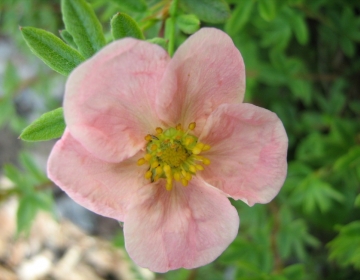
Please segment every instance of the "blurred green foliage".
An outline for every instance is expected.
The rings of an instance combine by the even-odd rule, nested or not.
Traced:
[[[246,101],[269,109],[277,113],[285,125],[289,138],[288,160],[289,164],[288,176],[283,188],[275,200],[267,205],[256,205],[251,208],[238,201],[232,202],[239,211],[241,223],[239,236],[215,262],[199,269],[173,271],[163,275],[158,275],[158,279],[180,280],[191,279],[292,280],[331,279],[360,279],[360,123],[360,2],[348,0],[209,0],[194,1],[179,0],[180,10],[176,13],[175,30],[175,46],[179,46],[189,34],[195,32],[200,21],[201,26],[213,26],[225,30],[232,38],[244,57],[247,74]],[[13,41],[32,64],[38,62],[27,51],[18,29],[19,25],[34,26],[55,33],[64,28],[61,18],[60,1],[31,0],[3,0],[0,4],[0,36]],[[44,100],[46,109],[42,112],[36,112],[37,116],[60,105],[60,100],[50,95],[49,84],[59,75],[50,72],[40,64],[36,78],[24,80],[19,76],[19,68],[9,59],[3,75],[0,97],[0,126],[10,126],[17,134],[30,122],[17,112],[16,101],[20,93],[30,87]],[[133,18],[147,39],[164,36],[165,21],[169,15],[170,1],[162,0],[135,1],[121,0],[89,0],[100,21],[107,41],[111,41],[110,19],[119,12],[124,12]],[[4,174],[16,185],[10,194],[17,194],[21,200],[18,214],[19,232],[28,229],[37,209],[50,209],[52,198],[40,187],[47,184],[47,179],[32,163],[28,154],[21,153],[19,159],[23,167],[19,169],[11,165],[4,166]],[[123,246],[121,231],[114,245]],[[22,149],[29,152],[32,144],[25,144]],[[67,39],[65,29],[64,40],[71,44]]]

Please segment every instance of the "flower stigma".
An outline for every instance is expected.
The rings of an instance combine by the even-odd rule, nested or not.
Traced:
[[[162,178],[166,179],[166,188],[169,192],[172,189],[174,180],[179,181],[185,188],[188,184],[188,183],[196,173],[196,172],[204,169],[204,165],[209,165],[211,160],[199,154],[204,151],[208,151],[211,147],[209,145],[199,142],[197,137],[189,133],[191,131],[195,129],[197,123],[193,122],[189,124],[187,131],[185,131],[179,123],[176,127],[171,127],[165,130],[159,127],[156,128],[156,135],[151,135],[149,134],[144,137],[147,142],[145,156],[137,161],[138,165],[148,164],[149,168],[144,177],[152,182],[155,182]]]

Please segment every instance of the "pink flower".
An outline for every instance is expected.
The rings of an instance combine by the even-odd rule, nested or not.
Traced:
[[[274,113],[250,104],[242,104],[245,87],[245,71],[242,57],[230,38],[224,32],[210,28],[204,28],[189,38],[177,51],[172,60],[161,47],[146,42],[128,38],[112,43],[74,70],[67,81],[64,104],[65,119],[67,124],[66,132],[53,149],[48,162],[48,176],[78,203],[99,214],[124,222],[124,232],[127,250],[131,258],[139,265],[157,272],[164,272],[182,267],[193,268],[207,264],[217,258],[238,234],[239,218],[236,209],[232,206],[227,197],[241,200],[251,206],[255,203],[266,203],[272,200],[280,190],[286,175],[287,137],[282,123]]]

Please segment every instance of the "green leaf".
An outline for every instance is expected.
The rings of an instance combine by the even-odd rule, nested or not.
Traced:
[[[84,61],[84,57],[75,50],[66,44],[59,38],[52,34],[44,30],[39,29],[31,27],[22,27],[20,29],[25,40],[27,44],[33,53],[38,56],[41,60],[51,68],[61,74],[66,76],[79,64]]]
[[[22,178],[23,176],[21,172],[14,166],[10,164],[5,164],[3,168],[5,177],[6,177],[16,185],[21,187],[23,182]]]
[[[10,97],[5,96],[1,98],[0,99],[0,127],[1,127],[6,123],[11,120],[11,119],[15,112],[12,100]]]
[[[60,30],[59,32],[61,37],[67,44],[76,49],[77,49],[77,47],[71,34],[66,30]]]
[[[156,37],[148,40],[147,40],[148,42],[159,45],[160,46],[166,50],[167,50],[168,46],[168,40],[164,39],[165,38]]]
[[[309,37],[307,25],[305,20],[304,17],[300,16],[297,16],[293,18],[293,23],[292,27],[295,34],[295,36],[297,40],[301,45],[305,45],[308,41],[308,37]]]
[[[175,19],[172,17],[168,17],[165,23],[165,34],[164,38],[169,42],[168,45],[168,52],[171,57],[173,55],[175,46],[174,47],[175,35],[175,30],[174,32],[175,26]]]
[[[4,75],[3,76],[3,84],[4,96],[6,97],[10,97],[14,92],[17,88],[20,82],[20,78],[18,74],[17,70],[13,64],[9,61],[6,66]]]
[[[23,197],[20,199],[19,206],[17,212],[17,235],[21,234],[22,233],[28,234],[30,230],[33,221],[36,215],[38,206],[37,208],[36,202],[31,194],[27,196]]]
[[[258,7],[260,15],[264,20],[269,21],[273,20],[276,16],[277,13],[276,8],[276,4],[274,0],[259,0],[258,5]]]
[[[131,12],[142,12],[146,11],[147,7],[147,5],[145,1],[143,0],[135,0],[137,1],[131,0],[111,0],[115,3],[121,8],[126,11]]]
[[[123,13],[117,13],[111,20],[111,30],[114,40],[120,39],[126,37],[132,37],[138,39],[144,39],[144,36],[136,22],[128,15]]]
[[[52,111],[46,113],[41,116],[31,124],[27,127],[24,130],[21,134],[19,138],[25,141],[45,141],[61,137],[66,127],[63,116],[63,108],[59,108]]]
[[[360,194],[358,194],[355,200],[354,206],[356,207],[360,207]]]
[[[298,280],[302,280],[309,279],[309,278],[306,274],[306,269],[304,264],[293,264],[288,266],[283,269],[282,273],[285,277],[285,279]]]
[[[340,41],[340,44],[341,48],[345,54],[346,55],[349,57],[353,57],[355,53],[355,45],[353,41],[352,41],[348,38],[343,36]]]
[[[230,34],[235,34],[239,32],[245,25],[249,20],[250,18],[251,13],[252,13],[255,1],[241,1],[236,7],[227,23],[226,22],[225,28],[226,32]]]
[[[303,180],[301,184],[297,186],[291,197],[292,200],[295,205],[302,205],[305,213],[310,214],[316,211],[317,206],[321,212],[324,213],[330,210],[334,202],[335,201],[339,202],[343,202],[345,198],[343,194],[334,189],[330,184],[320,179],[313,174],[312,174]]]
[[[200,21],[195,15],[189,14],[191,15],[181,15],[176,18],[176,22],[181,31],[187,34],[192,34],[196,32],[200,27]]]
[[[341,266],[346,266],[353,265],[356,269],[360,269],[360,221],[355,221],[342,227],[341,227],[339,235],[328,244],[330,250],[329,259],[337,261]]]
[[[195,1],[191,0],[180,0],[180,4],[182,8],[189,13],[194,14],[201,20],[206,22],[213,23],[222,23],[226,21],[230,16],[230,10],[225,0],[199,0]]]
[[[23,152],[21,152],[19,156],[19,159],[22,165],[34,178],[38,182],[42,182],[47,181],[47,177],[45,175],[35,163],[31,155],[27,153]]]
[[[106,44],[105,38],[102,31],[102,27],[94,12],[90,6],[83,0],[62,0],[61,4],[61,8],[66,29],[72,36],[74,39],[74,41],[78,47],[80,53],[86,58],[90,57],[99,50]]]
[[[344,155],[337,160],[336,161],[334,165],[334,170],[339,171],[346,171],[350,169],[357,168],[355,167],[360,166],[360,146],[356,146],[352,148]]]

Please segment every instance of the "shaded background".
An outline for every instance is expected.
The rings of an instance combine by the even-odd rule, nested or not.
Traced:
[[[45,29],[56,34],[63,28],[59,0],[0,0],[0,204],[0,279],[208,279],[273,279],[277,280],[340,279],[360,279],[360,92],[360,2],[348,0],[202,0],[198,1],[180,0],[180,13],[195,14],[201,21],[201,26],[214,26],[226,31],[232,38],[244,57],[247,75],[246,101],[276,112],[285,125],[290,140],[288,158],[289,166],[288,177],[278,197],[268,205],[257,205],[251,208],[239,201],[231,201],[239,211],[241,224],[238,237],[215,262],[199,269],[174,271],[157,275],[136,267],[126,255],[121,227],[116,221],[97,216],[75,204],[46,178],[45,169],[47,157],[54,142],[26,143],[17,139],[23,128],[46,112],[61,106],[63,92],[66,78],[51,70],[29,51],[19,31],[19,26],[32,26]],[[110,18],[119,11],[126,12],[135,18],[148,39],[161,35],[170,1],[89,0],[110,39]],[[177,46],[188,37],[182,28],[176,30]]]

